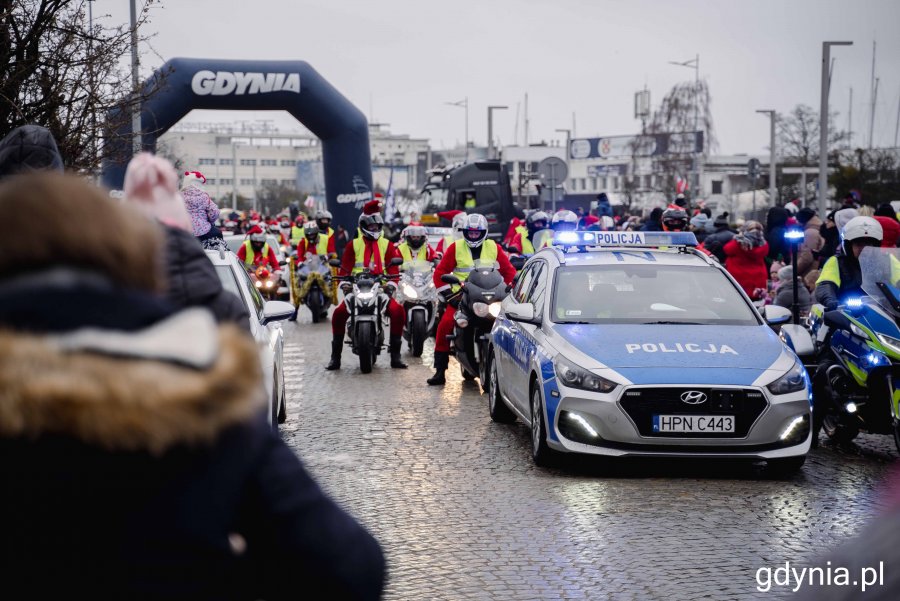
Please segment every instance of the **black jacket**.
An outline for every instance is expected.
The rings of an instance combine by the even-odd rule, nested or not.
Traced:
[[[242,328],[249,331],[249,315],[243,302],[232,293],[224,289],[212,265],[199,242],[192,234],[174,227],[164,226],[166,234],[166,264],[168,284],[167,299],[177,307],[206,307],[212,312],[218,322],[231,322],[239,324]]]
[[[772,261],[778,260],[785,261],[790,261],[790,246],[784,237],[786,231],[789,214],[787,210],[781,207],[771,207],[767,215],[766,226],[766,240],[769,245],[769,249],[768,258]]]
[[[824,305],[825,309],[830,311],[835,309],[850,296],[860,296],[864,294],[862,287],[862,273],[858,259],[839,252],[831,260],[837,261],[840,280],[840,286],[830,281],[823,281],[817,284],[814,294],[816,302]],[[824,272],[826,266],[822,265]]]
[[[703,247],[719,259],[720,262],[724,264],[726,257],[724,250],[725,244],[735,237],[735,233],[726,226],[717,228],[715,232],[706,236],[703,242]]]
[[[217,326],[206,310],[194,309],[160,318],[161,305],[115,291],[79,291],[103,307],[124,307],[130,318],[116,332],[110,332],[110,311],[87,316],[69,312],[67,320],[41,325],[48,332],[0,330],[0,455],[0,561],[5,596],[12,599],[280,599],[303,597],[377,599],[384,584],[384,560],[376,540],[322,492],[287,445],[259,418],[260,372],[256,345],[232,325]],[[93,325],[91,333],[71,332],[76,325]],[[71,292],[63,292],[56,300],[66,303]],[[143,324],[152,320],[154,336]]]

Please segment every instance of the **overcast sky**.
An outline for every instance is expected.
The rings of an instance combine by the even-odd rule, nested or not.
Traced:
[[[786,112],[800,102],[819,109],[821,44],[822,40],[852,40],[853,47],[832,48],[836,59],[831,95],[832,109],[841,112],[837,124],[846,129],[850,89],[852,85],[854,145],[867,143],[871,99],[870,84],[873,39],[877,41],[876,75],[880,80],[875,116],[875,145],[892,145],[900,95],[900,0],[453,0],[441,2],[416,0],[165,0],[152,13],[153,51],[143,57],[143,75],[170,57],[265,59],[298,59],[307,61],[374,121],[390,124],[390,131],[430,139],[433,148],[452,146],[464,139],[464,110],[444,104],[468,96],[470,140],[486,143],[486,106],[509,105],[508,111],[495,112],[495,131],[504,145],[515,141],[518,105],[520,144],[526,91],[529,97],[530,142],[563,138],[555,129],[572,127],[574,111],[577,137],[632,134],[641,126],[633,117],[633,93],[647,85],[654,108],[673,84],[694,78],[692,69],[667,64],[700,56],[700,76],[711,86],[713,120],[721,153],[763,153],[768,146],[768,118],[753,111],[763,108]],[[287,130],[296,122],[285,113],[193,113],[186,120],[276,119],[276,125]],[[128,21],[128,0],[96,0],[95,14]]]

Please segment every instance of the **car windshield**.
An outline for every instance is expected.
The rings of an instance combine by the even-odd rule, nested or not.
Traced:
[[[893,247],[865,247],[859,257],[859,261],[862,278],[862,290],[883,308],[896,316],[900,316],[900,311],[895,310],[893,300],[900,300],[900,249]]]
[[[227,246],[232,252],[237,253],[240,247],[243,243],[246,237],[240,236],[229,236],[224,238]]]
[[[560,267],[556,274],[552,308],[554,321],[561,323],[737,325],[756,326],[760,323],[751,308],[725,274],[714,268],[671,265],[597,265]]]
[[[448,193],[445,189],[434,187],[436,188],[428,188],[422,192],[420,200],[423,207],[422,210],[423,213],[436,213],[444,211],[447,207]]]

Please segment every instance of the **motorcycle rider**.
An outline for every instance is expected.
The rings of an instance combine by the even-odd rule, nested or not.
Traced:
[[[432,261],[435,257],[435,252],[427,242],[427,232],[424,226],[419,225],[415,226],[411,225],[404,229],[401,235],[402,242],[395,246],[393,254],[388,257],[388,261],[395,257],[401,257],[405,263],[401,266],[401,270],[414,261]]]
[[[292,246],[295,248],[304,237],[303,226],[305,221],[302,214],[298,214],[294,221],[294,224],[291,229],[290,241]]]
[[[451,219],[451,225],[452,233],[443,237],[439,242],[436,248],[436,252],[442,256],[453,243],[461,237],[460,229],[465,222],[467,215],[464,211],[453,210],[438,214],[445,218]]]
[[[326,260],[337,257],[335,246],[334,238],[322,235],[316,222],[307,222],[304,226],[304,238],[297,243],[296,263],[294,267],[296,276],[296,270],[306,261],[308,253],[319,256]],[[300,302],[299,294],[294,296],[295,310],[289,321],[296,321],[298,315]],[[325,312],[323,317],[327,316],[327,312]]]
[[[330,211],[326,210],[320,210],[315,215],[315,222],[318,227],[320,234],[326,237],[330,240],[333,238],[335,231],[331,228],[331,224],[333,217]]]
[[[388,257],[395,254],[394,245],[383,236],[384,221],[380,212],[382,204],[377,200],[372,200],[365,205],[358,221],[358,235],[351,243],[346,245],[339,274],[342,276],[355,275],[367,268],[375,275],[386,273],[394,275],[399,273],[398,266],[389,266]],[[403,329],[405,324],[405,313],[402,306],[391,297],[386,310],[390,319],[390,329],[389,348],[392,368],[407,368],[400,355]],[[331,359],[325,370],[340,370],[344,335],[349,314],[346,303],[341,301],[332,314],[332,331],[333,335]],[[384,290],[390,296],[396,287],[393,282],[389,282]],[[346,295],[350,288],[349,281],[341,285]]]
[[[662,214],[661,220],[663,231],[670,232],[683,232],[688,230],[688,216],[686,211],[679,206],[670,205]]]
[[[859,262],[859,256],[864,248],[868,246],[879,247],[883,238],[883,230],[881,224],[873,217],[857,216],[848,221],[841,232],[841,252],[829,258],[824,265],[817,281],[814,295],[816,301],[824,306],[826,311],[835,310],[847,296],[865,294],[862,290],[862,275]]]
[[[448,304],[437,328],[434,357],[435,375],[427,380],[428,385],[445,385],[445,373],[449,363],[450,346],[447,336],[452,334],[455,322],[454,317],[458,302],[454,298],[459,288],[442,282],[441,276],[452,273],[462,281],[466,280],[472,269],[482,266],[498,267],[507,285],[511,285],[516,274],[516,270],[510,262],[507,254],[495,241],[488,239],[488,223],[486,218],[479,214],[468,215],[461,229],[462,238],[450,245],[434,272],[433,280],[438,292]]]
[[[270,247],[266,241],[267,237],[261,226],[255,225],[248,233],[248,237],[237,251],[237,256],[244,264],[245,268],[249,271],[265,266],[276,273],[276,277],[280,277],[281,268],[274,250]]]
[[[546,212],[542,211],[536,211],[527,216],[524,226],[520,226],[515,229],[517,233],[514,237],[510,245],[510,250],[523,255],[532,255],[537,250],[533,243],[536,234],[540,231],[549,228],[550,219]]]

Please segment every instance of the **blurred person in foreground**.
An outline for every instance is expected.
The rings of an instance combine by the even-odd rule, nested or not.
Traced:
[[[0,184],[0,206],[10,228],[0,241],[0,402],[0,477],[5,487],[0,499],[4,593],[9,599],[283,599],[315,591],[323,598],[377,599],[383,587],[384,561],[377,541],[323,493],[285,443],[258,416],[264,393],[256,346],[232,324],[218,325],[203,308],[178,309],[162,297],[164,232],[129,206],[117,203],[103,191],[74,176],[43,174],[19,176]],[[49,227],[55,236],[40,236]]]
[[[194,235],[190,216],[177,189],[178,177],[173,166],[166,160],[148,153],[139,153],[127,166],[124,182],[124,194],[127,201],[134,204],[141,212],[161,223],[165,236],[166,298],[176,306],[184,308],[197,306],[208,308],[219,322],[236,322],[249,333],[249,315],[243,302],[234,294],[224,289],[200,242]]]
[[[0,141],[0,180],[16,174],[37,171],[63,171],[63,161],[54,138],[49,130],[43,127],[35,125],[25,125],[14,129]]]

